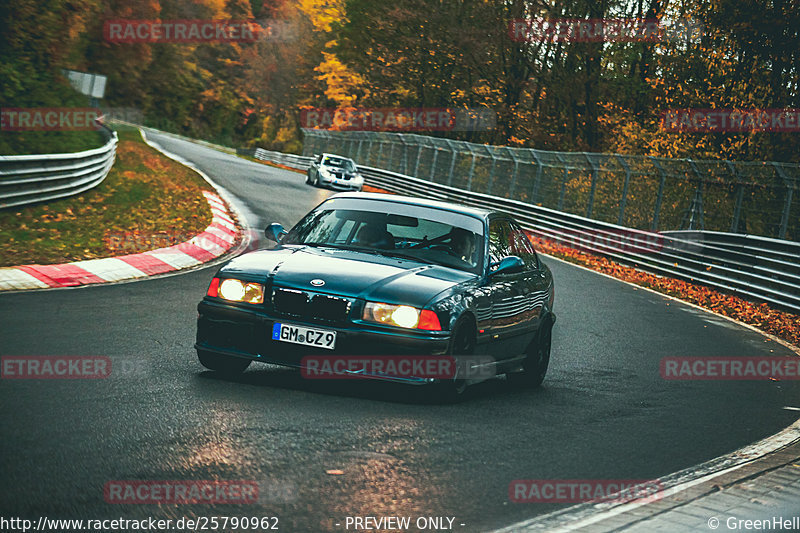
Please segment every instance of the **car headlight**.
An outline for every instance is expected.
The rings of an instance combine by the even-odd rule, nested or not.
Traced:
[[[211,288],[216,284],[213,280],[208,293],[209,296],[218,296],[226,300],[237,302],[242,302],[254,304],[261,304],[264,300],[264,286],[258,283],[241,281],[241,280],[229,278],[217,283],[216,294],[212,294]]]
[[[412,306],[391,304],[374,302],[367,302],[363,314],[363,320],[373,322],[381,323],[411,329],[419,329],[440,331],[441,328],[438,317],[434,311],[425,309],[421,310]]]
[[[320,175],[326,178],[330,178],[331,176],[331,174],[329,170],[328,170],[324,167],[320,167],[319,172]]]

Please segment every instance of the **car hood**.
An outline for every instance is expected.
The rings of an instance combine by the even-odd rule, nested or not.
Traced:
[[[246,254],[233,260],[220,270],[221,275],[270,280],[274,286],[319,292],[388,303],[400,303],[422,307],[438,294],[456,285],[475,279],[477,275],[441,266],[424,264],[411,260],[388,257],[349,250],[306,247],[279,247],[272,250],[263,250]],[[323,280],[325,285],[317,286],[311,285],[311,280]]]

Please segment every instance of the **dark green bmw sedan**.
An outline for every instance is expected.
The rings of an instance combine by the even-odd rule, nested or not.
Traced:
[[[383,379],[417,384],[430,382],[459,395],[468,384],[505,373],[510,381],[533,387],[540,385],[548,368],[553,323],[553,280],[549,268],[542,263],[523,229],[507,214],[436,201],[386,194],[342,193],[325,200],[287,232],[277,223],[266,228],[267,237],[278,243],[274,248],[254,251],[235,258],[217,271],[199,308],[196,350],[202,365],[218,372],[235,373],[244,371],[253,360],[298,368],[307,372],[326,362],[333,376]],[[453,373],[442,361],[454,360]]]

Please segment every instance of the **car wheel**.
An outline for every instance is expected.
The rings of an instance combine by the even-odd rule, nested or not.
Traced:
[[[198,350],[197,353],[200,363],[207,368],[227,375],[238,374],[244,371],[249,365],[251,360],[217,354],[201,350]]]
[[[312,184],[315,187],[319,188],[320,186],[319,177],[319,173],[315,174],[315,177]]]
[[[523,363],[523,371],[510,373],[507,374],[507,379],[513,384],[529,388],[535,388],[541,385],[545,377],[549,364],[551,348],[552,327],[552,323],[547,323],[540,331],[535,340],[528,349],[527,357]]]
[[[311,172],[310,168],[307,172],[305,182],[307,184],[311,184]]]
[[[449,356],[470,355],[474,353],[476,342],[475,328],[472,322],[466,318],[461,318],[457,322],[454,328],[448,353]],[[454,379],[440,382],[434,385],[436,398],[441,402],[446,403],[455,403],[463,399],[468,386],[464,379]]]

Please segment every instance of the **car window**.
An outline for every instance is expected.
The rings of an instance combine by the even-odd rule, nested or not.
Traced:
[[[349,171],[355,170],[355,165],[351,160],[342,158],[332,157],[326,157],[323,163],[326,166],[334,168],[340,168]]]
[[[392,215],[385,213],[352,209],[323,209],[310,214],[297,224],[281,242],[285,244],[303,244],[328,245],[400,256],[477,273],[480,269],[482,236],[469,229],[439,220],[431,220],[417,217]],[[467,219],[450,216],[456,220]],[[473,229],[474,224],[464,224]]]
[[[528,269],[539,269],[538,259],[534,248],[525,232],[516,224],[512,224],[512,233],[510,241],[511,247],[511,254],[519,256],[523,261]]]
[[[508,221],[504,220],[494,220],[490,223],[489,230],[489,253],[490,263],[496,263],[505,257],[513,254],[511,250],[511,227]]]

